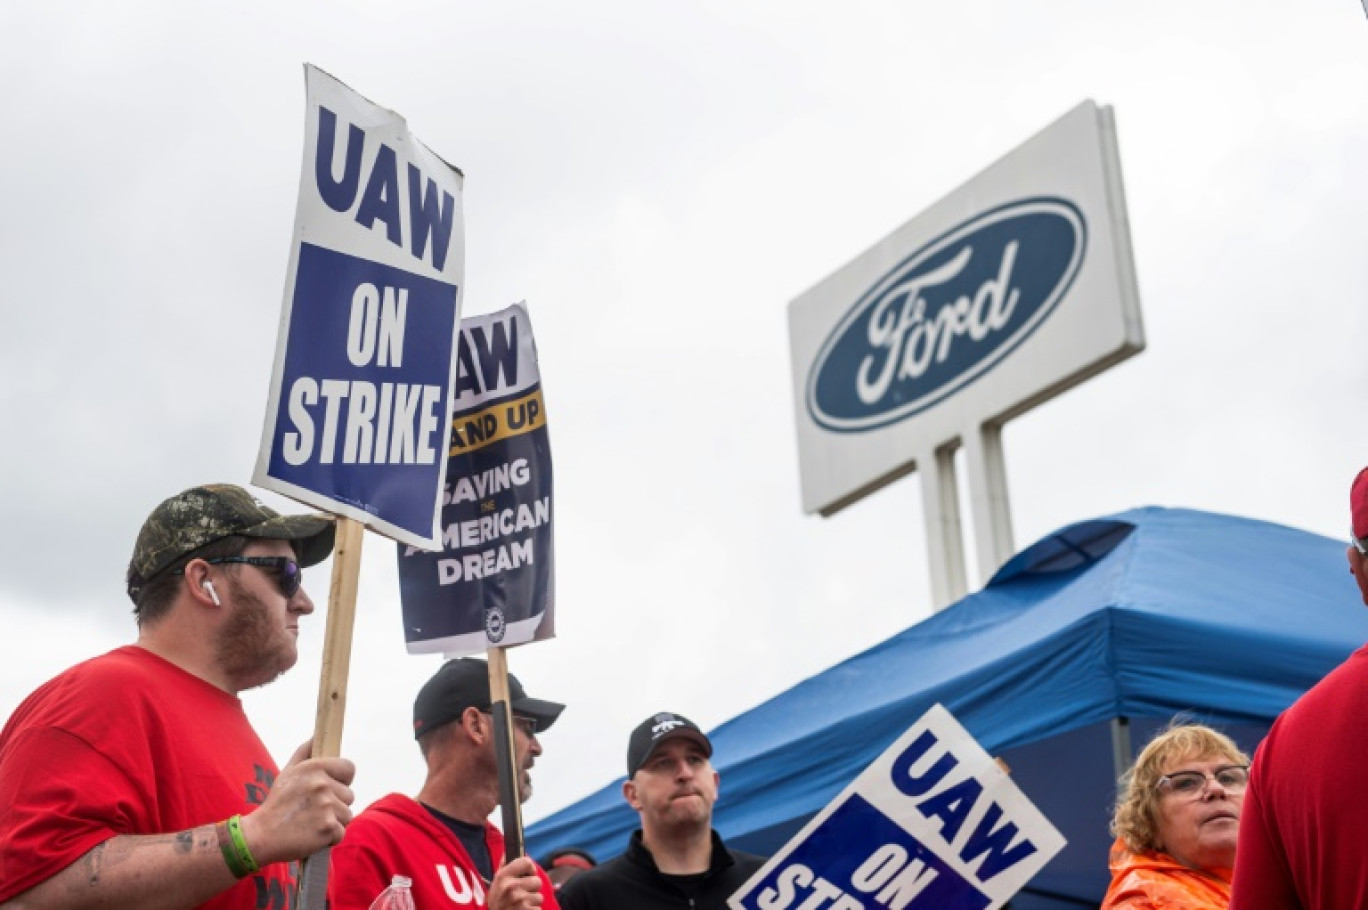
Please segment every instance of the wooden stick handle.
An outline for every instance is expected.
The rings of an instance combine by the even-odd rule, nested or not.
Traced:
[[[336,521],[336,533],[315,726],[311,755],[315,757],[336,757],[340,754],[359,577],[363,526],[355,520],[338,517]],[[300,881],[298,904],[301,910],[325,910],[330,848],[324,848],[305,860]]]
[[[340,755],[357,594],[364,527],[355,520],[338,517],[337,525],[319,690],[312,753],[313,757],[335,757]]]
[[[523,834],[521,814],[520,773],[517,763],[506,655],[504,648],[489,648],[487,652],[492,714],[495,727],[495,744],[498,769],[500,802],[505,844],[505,864],[523,855]]]

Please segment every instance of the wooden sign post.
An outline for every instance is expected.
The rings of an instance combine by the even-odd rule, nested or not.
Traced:
[[[325,627],[324,644],[311,757],[336,757],[340,755],[352,643],[364,526],[352,519],[338,517],[337,523],[331,582]],[[325,908],[330,847],[311,855],[305,862],[301,883],[300,906],[303,910],[321,910]]]
[[[359,522],[346,518],[338,518],[322,660],[312,753],[312,757],[338,757],[340,753],[353,634],[364,528]]]
[[[505,864],[523,855],[523,829],[521,816],[520,769],[517,763],[512,710],[509,690],[506,651],[502,648],[489,648],[487,654],[491,701],[491,713],[494,719],[495,743],[498,771],[501,813],[505,843]]]

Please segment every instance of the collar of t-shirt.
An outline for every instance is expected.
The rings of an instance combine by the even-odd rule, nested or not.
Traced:
[[[461,843],[474,864],[477,871],[488,885],[493,876],[493,867],[486,839],[486,828],[483,824],[479,825],[470,824],[447,815],[426,804],[421,805],[436,819],[446,826]]]

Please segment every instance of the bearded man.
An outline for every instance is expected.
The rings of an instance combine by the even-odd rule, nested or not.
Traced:
[[[222,484],[192,488],[159,504],[141,528],[126,577],[138,629],[137,642],[72,667],[39,688],[18,707],[0,734],[0,909],[57,910],[96,907],[137,907],[141,910],[283,910],[294,905],[299,860],[340,841],[351,815],[353,763],[341,758],[310,759],[307,741],[280,771],[245,716],[238,693],[270,682],[296,663],[300,619],[314,610],[302,583],[302,570],[327,558],[335,541],[333,520],[319,515],[280,516],[237,486]]]

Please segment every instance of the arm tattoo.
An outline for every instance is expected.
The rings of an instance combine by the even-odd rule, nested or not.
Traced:
[[[97,885],[107,868],[129,858],[139,849],[153,844],[170,843],[177,854],[190,854],[196,850],[195,829],[185,831],[158,835],[136,836],[132,840],[116,843],[112,840],[104,842],[91,849],[80,861],[87,885]],[[208,834],[200,840],[200,847],[213,846],[212,834]]]
[[[82,859],[83,868],[88,885],[94,886],[100,882],[100,875],[104,865],[104,855],[106,844],[101,843],[88,852]]]

